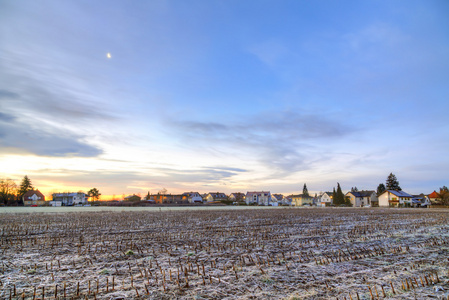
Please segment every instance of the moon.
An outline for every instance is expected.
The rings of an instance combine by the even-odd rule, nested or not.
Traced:
[[[108,54],[106,55],[108,59],[112,58],[111,54],[110,53],[106,53]]]

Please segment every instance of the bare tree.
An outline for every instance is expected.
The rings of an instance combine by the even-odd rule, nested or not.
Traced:
[[[10,202],[14,201],[15,198],[17,193],[17,186],[15,182],[11,179],[3,179],[1,180],[0,181],[0,203],[7,205],[9,201]]]

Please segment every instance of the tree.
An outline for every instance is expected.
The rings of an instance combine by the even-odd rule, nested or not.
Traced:
[[[445,186],[444,186],[440,188],[440,192],[436,194],[438,194],[438,198],[441,202],[441,204],[445,205],[449,205],[449,189]]]
[[[387,177],[386,184],[386,189],[389,190],[401,191],[402,190],[396,177],[393,173],[389,173],[391,174]]]
[[[352,187],[351,190],[351,192],[358,192],[358,188],[356,187]]]
[[[306,183],[304,183],[303,192],[303,196],[305,196],[305,197],[309,196],[309,193],[307,188]]]
[[[344,195],[342,191],[339,183],[337,183],[337,189],[334,201],[335,206],[336,205],[340,205],[345,204],[345,199]]]
[[[93,188],[89,190],[87,194],[89,194],[87,195],[93,199],[93,200],[98,201],[101,195],[101,194],[97,188]]]
[[[22,180],[22,181],[18,190],[18,197],[22,198],[22,197],[25,193],[29,191],[34,190],[34,188],[32,184],[30,179],[29,179],[27,175],[26,174]]]
[[[386,189],[385,185],[382,183],[380,183],[377,188],[377,194],[378,196],[383,193]]]
[[[15,182],[13,180],[9,179],[4,179],[0,180],[0,203],[5,204],[3,205],[8,205],[8,202],[13,202],[16,196],[17,190],[17,186]]]

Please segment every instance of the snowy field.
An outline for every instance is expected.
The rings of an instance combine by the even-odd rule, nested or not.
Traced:
[[[434,209],[275,208],[271,209],[235,207],[141,208],[73,207],[67,208],[1,208],[5,213],[0,216],[0,299],[253,299],[430,299],[447,299],[449,288],[449,211]]]

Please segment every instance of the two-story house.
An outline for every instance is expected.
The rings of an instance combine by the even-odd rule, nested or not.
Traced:
[[[21,197],[25,206],[29,206],[34,205],[40,206],[45,204],[45,196],[38,190],[32,190],[27,192]]]
[[[393,207],[404,206],[408,206],[411,204],[411,200],[413,196],[403,191],[389,190],[387,190],[378,196],[379,206],[382,207]]]
[[[362,191],[358,191],[350,192],[346,193],[345,197],[349,197],[351,203],[353,207],[360,207],[371,206],[374,204],[373,203],[377,202],[377,195],[375,191],[365,190],[367,191],[363,190]]]
[[[323,206],[321,207],[330,206],[333,202],[333,192],[324,192],[318,197],[318,201],[317,206]]]
[[[203,197],[203,201],[204,200],[208,202],[214,202],[218,201],[227,200],[228,198],[226,194],[218,192],[212,193],[212,192],[207,194]]]
[[[311,195],[297,194],[299,195],[292,195],[288,196],[292,199],[291,205],[294,206],[299,206],[310,205],[310,207],[313,203],[313,197],[309,196]]]
[[[271,197],[271,192],[267,191],[263,191],[259,192],[247,192],[245,201],[247,205],[253,204],[266,206],[270,205]]]
[[[61,202],[62,207],[63,206],[82,205],[89,203],[88,202],[88,198],[90,197],[86,194],[82,192],[72,193],[68,192],[70,193],[56,193],[52,194],[52,198],[54,202]]]

